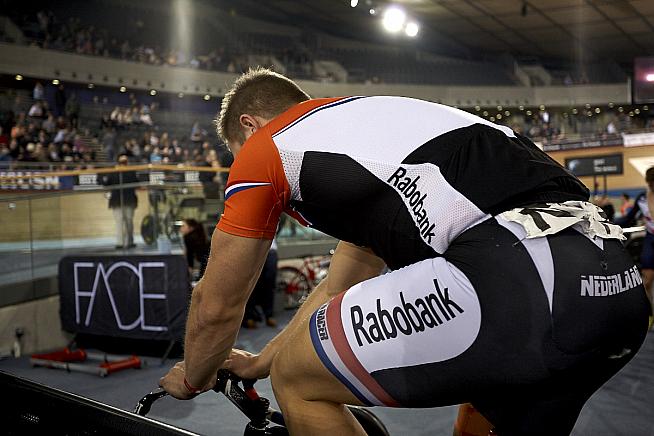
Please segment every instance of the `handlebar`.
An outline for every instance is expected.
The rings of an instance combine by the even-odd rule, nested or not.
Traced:
[[[285,425],[282,414],[278,411],[270,407],[269,400],[259,396],[254,387],[256,380],[251,380],[243,379],[225,369],[218,370],[216,383],[212,390],[223,394],[240,410],[251,420],[250,425],[257,429],[262,429],[266,427],[269,422],[283,426]],[[141,398],[134,409],[134,413],[144,417],[150,411],[153,403],[169,394],[160,387]],[[239,386],[240,383],[244,387]]]

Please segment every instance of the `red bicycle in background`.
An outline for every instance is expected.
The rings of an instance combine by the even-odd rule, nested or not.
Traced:
[[[276,285],[277,290],[284,294],[284,307],[288,310],[296,309],[316,286],[326,277],[331,260],[332,251],[329,255],[304,256],[299,259],[286,261],[281,261],[282,265],[278,269]]]

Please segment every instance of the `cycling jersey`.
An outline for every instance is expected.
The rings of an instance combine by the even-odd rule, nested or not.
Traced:
[[[637,219],[641,217],[644,219],[646,229],[649,234],[654,234],[654,222],[650,211],[646,191],[637,196],[634,202],[634,206],[630,208],[628,213],[622,217],[615,220],[616,223],[623,226],[629,225]]]
[[[403,97],[351,97],[312,100],[296,105],[260,129],[246,142],[231,169],[225,195],[225,211],[218,225],[218,229],[240,236],[272,239],[280,214],[285,210],[301,223],[357,245],[369,247],[393,269],[445,253],[451,242],[466,229],[487,219],[492,215],[526,204],[588,199],[588,191],[579,181],[530,142],[508,128],[447,106]]]

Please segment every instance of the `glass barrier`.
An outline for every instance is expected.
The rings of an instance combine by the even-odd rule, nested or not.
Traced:
[[[209,239],[224,208],[224,186],[227,174],[224,169],[144,165],[124,166],[78,170],[57,170],[50,172],[26,170],[0,172],[0,298],[0,307],[58,293],[57,276],[58,264],[62,257],[74,254],[113,254],[184,253],[184,243],[181,231],[184,220],[193,220],[202,225]],[[287,216],[283,214],[277,238],[279,248],[296,247],[293,255],[315,254],[312,247],[320,243],[335,245],[335,239],[313,229],[303,227]]]

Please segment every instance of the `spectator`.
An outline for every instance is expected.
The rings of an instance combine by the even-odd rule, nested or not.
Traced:
[[[72,128],[77,128],[80,110],[80,105],[78,101],[75,93],[72,93],[70,98],[68,100],[65,105],[65,113]]]
[[[193,125],[191,130],[190,139],[192,142],[196,143],[202,141],[202,130],[200,126],[199,121],[196,120]]]
[[[65,115],[65,109],[67,101],[66,93],[65,92],[64,85],[60,84],[57,89],[55,93],[55,115],[58,117]]]
[[[257,309],[257,305],[261,307],[262,313],[267,326],[274,327],[278,324],[273,317],[274,295],[276,285],[277,271],[277,261],[278,261],[276,240],[274,238],[261,273],[252,293],[246,305],[244,315],[244,319],[242,325],[247,328],[257,328],[257,323],[263,320]]]
[[[42,118],[44,115],[43,105],[41,101],[36,101],[31,107],[29,110],[28,115],[29,116],[33,118]]]
[[[33,91],[33,99],[37,101],[44,100],[45,95],[44,94],[44,88],[40,81],[36,81]]]
[[[53,114],[51,112],[47,112],[47,117],[43,122],[41,126],[41,127],[46,133],[51,135],[55,132],[55,128],[56,126]]]
[[[116,249],[130,249],[135,247],[133,232],[133,219],[135,210],[138,204],[138,200],[135,192],[135,188],[132,187],[128,188],[120,188],[112,190],[108,205],[113,213],[116,225]],[[138,182],[134,171],[125,171],[123,172],[114,172],[104,176],[102,181],[103,185],[120,185],[136,183]],[[116,168],[123,169],[127,167],[128,163],[128,158],[125,154],[118,157],[118,164]]]
[[[626,216],[630,211],[633,208],[634,204],[630,197],[631,196],[627,193],[625,192],[621,194],[621,201],[620,212],[621,216]]]
[[[184,219],[180,231],[183,236],[184,247],[190,275],[193,276],[193,271],[196,260],[199,265],[199,273],[197,276],[197,281],[203,276],[207,263],[210,249],[210,245],[203,227],[199,222],[194,219]]]

